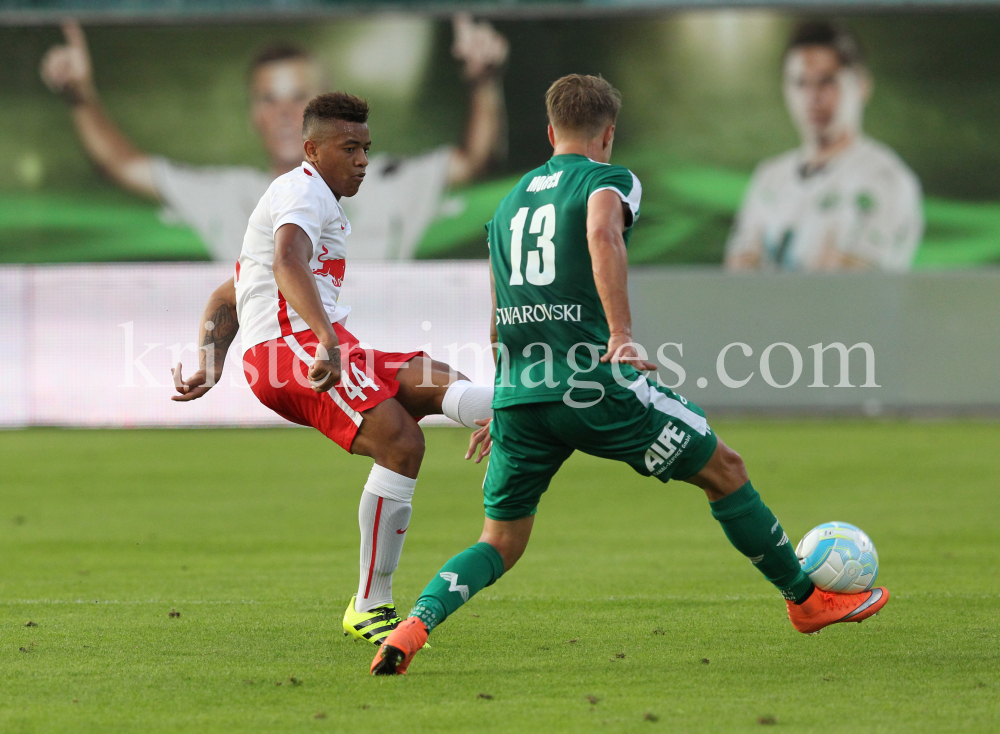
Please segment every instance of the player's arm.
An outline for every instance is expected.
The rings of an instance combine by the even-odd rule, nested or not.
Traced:
[[[822,235],[822,240],[818,256],[814,266],[815,272],[839,272],[873,270],[878,269],[879,265],[877,261],[851,250],[844,249],[845,245],[850,248],[851,242],[840,243],[841,236],[839,223],[831,223]]]
[[[464,64],[464,76],[470,87],[469,114],[463,146],[452,153],[448,175],[450,184],[467,183],[482,175],[493,161],[505,157],[507,145],[507,119],[502,86],[502,70],[509,52],[509,43],[487,22],[474,22],[468,14],[459,14],[453,19],[454,33],[453,55]]]
[[[902,272],[909,269],[923,231],[922,198],[918,183],[894,172],[883,172],[868,183],[867,189],[856,197],[858,201],[865,197],[868,203],[865,210],[857,214],[860,221],[850,229],[850,234],[841,243],[834,233],[825,243],[817,269],[831,271],[881,270]]]
[[[823,250],[816,268],[817,271],[841,272],[846,271],[878,270],[881,264],[876,260],[837,250],[834,246],[824,246]]]
[[[226,356],[239,328],[236,309],[235,281],[232,277],[217,288],[211,295],[203,311],[199,327],[199,369],[185,381],[182,375],[182,366],[179,362],[176,367],[171,370],[178,395],[172,396],[173,401],[190,401],[201,397],[209,391],[221,378]]]
[[[623,235],[625,228],[625,204],[614,190],[604,189],[592,195],[588,201],[587,236],[596,287],[607,317],[610,333],[606,354],[601,357],[601,361],[628,363],[641,370],[656,370],[656,365],[640,358],[632,342],[632,326],[627,287],[627,252]]]
[[[737,253],[727,253],[724,260],[724,268],[729,271],[755,271],[761,269],[763,248],[761,238],[759,238],[753,249],[744,251]]]
[[[756,271],[761,269],[763,262],[763,232],[758,228],[752,228],[738,220],[744,216],[741,212],[735,225],[734,230],[726,246],[723,265],[727,271]]]
[[[729,238],[726,244],[723,265],[727,271],[739,271],[760,270],[763,263],[764,244],[763,229],[754,217],[758,175],[756,172],[748,187],[740,208],[735,218]]]
[[[274,235],[275,249],[273,271],[278,288],[288,304],[300,315],[319,340],[314,362],[309,373],[310,384],[316,392],[327,392],[340,380],[341,366],[341,357],[338,338],[323,304],[310,264],[313,251],[313,244],[306,232],[296,224],[286,223],[278,228]]]
[[[154,199],[159,199],[150,157],[135,147],[106,113],[93,81],[90,56],[83,30],[77,22],[72,20],[62,23],[66,44],[50,48],[41,62],[41,77],[49,89],[62,95],[70,106],[73,122],[84,149],[93,162],[116,183],[129,191]]]

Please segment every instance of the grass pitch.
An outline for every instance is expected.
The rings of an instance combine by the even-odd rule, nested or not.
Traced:
[[[626,467],[578,455],[569,461],[543,500],[529,551],[514,571],[476,597],[432,635],[433,649],[418,655],[407,677],[375,680],[366,674],[375,648],[343,639],[339,620],[357,582],[357,500],[371,462],[348,456],[314,432],[299,430],[86,432],[46,430],[0,433],[0,732],[503,732],[582,731],[747,732],[775,727],[798,732],[905,732],[996,731],[1000,723],[1000,500],[998,496],[1000,426],[981,423],[717,423],[719,433],[744,455],[756,486],[794,540],[828,519],[855,522],[871,534],[881,554],[881,579],[893,596],[881,615],[860,625],[839,625],[811,638],[792,631],[779,596],[727,542],[698,489],[643,479]],[[394,589],[404,612],[444,560],[478,539],[483,468],[463,462],[466,431],[431,428],[408,539]]]

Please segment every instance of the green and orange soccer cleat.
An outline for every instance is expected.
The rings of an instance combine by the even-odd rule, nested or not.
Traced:
[[[426,643],[428,635],[427,629],[423,621],[416,617],[409,617],[398,625],[386,638],[373,660],[371,666],[371,675],[394,675],[405,674],[410,663],[415,655]]]
[[[835,593],[816,588],[808,599],[799,605],[787,600],[788,616],[795,629],[805,634],[816,634],[825,627],[837,623],[860,622],[877,614],[889,599],[889,591],[881,586],[868,591],[852,594]]]

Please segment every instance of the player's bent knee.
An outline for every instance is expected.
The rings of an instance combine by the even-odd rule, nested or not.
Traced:
[[[716,482],[724,486],[719,488],[725,491],[725,486],[736,485],[731,487],[730,491],[737,489],[748,480],[746,469],[741,456],[734,450],[720,440],[716,451],[709,463],[716,478]]]
[[[722,459],[726,473],[730,475],[737,481],[742,479],[741,485],[748,480],[746,468],[741,456],[734,450],[727,446],[723,445],[724,453]]]
[[[494,547],[503,560],[505,572],[510,570],[523,555],[526,548],[526,544],[507,538],[493,536],[489,537],[484,536],[479,541],[488,543]]]
[[[749,478],[741,456],[735,451],[719,440],[716,450],[707,464],[698,474],[686,480],[705,491],[710,500],[714,501],[734,492],[748,482]]]
[[[376,406],[366,413],[360,430],[352,443],[351,452],[373,458],[380,466],[414,478],[423,458],[425,449],[423,433],[418,425],[405,411],[396,400],[388,400]]]
[[[419,427],[413,420],[408,421],[401,421],[397,429],[387,441],[386,449],[397,456],[400,461],[421,461],[425,451],[425,442],[423,433]]]
[[[486,519],[483,532],[478,541],[487,543],[495,548],[503,560],[505,571],[509,571],[521,557],[525,551],[529,540],[535,516],[530,516],[513,521],[497,521]]]
[[[408,455],[421,461],[425,453],[425,439],[422,431],[419,427],[415,427],[412,431],[408,433],[406,440],[404,442],[404,449]]]

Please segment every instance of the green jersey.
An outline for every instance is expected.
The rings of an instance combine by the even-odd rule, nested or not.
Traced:
[[[599,363],[610,336],[604,309],[596,289],[586,231],[588,201],[593,194],[604,189],[615,191],[626,205],[626,245],[639,211],[641,186],[637,177],[624,167],[598,163],[578,154],[555,155],[543,166],[528,173],[501,202],[487,228],[496,295],[496,323],[501,355],[495,386],[494,407],[560,400],[586,403],[602,398],[607,389],[616,389],[615,370],[630,382],[640,375],[630,366]]]

